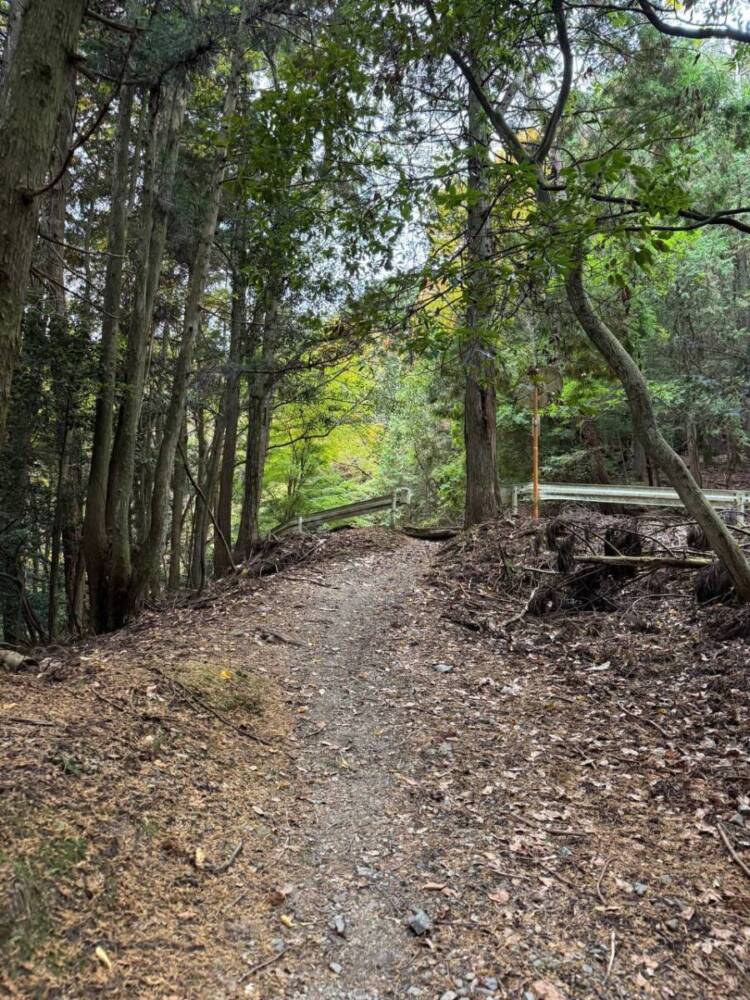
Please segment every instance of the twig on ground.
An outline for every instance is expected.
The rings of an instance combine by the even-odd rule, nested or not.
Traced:
[[[725,832],[720,821],[717,821],[716,827],[731,857],[748,877],[750,878],[750,869],[738,855]]]
[[[1,721],[32,726],[55,728],[60,723],[53,721],[11,716],[4,719],[5,720],[0,719],[0,723]]]
[[[229,869],[234,863],[243,850],[244,841],[240,840],[234,848],[226,861],[211,868],[211,873],[216,875],[221,874]]]
[[[622,703],[616,701],[617,707],[628,716],[641,723],[649,725],[655,729],[666,739],[671,739],[670,734],[655,722],[648,718],[639,716],[626,708]]]
[[[596,885],[596,892],[602,904],[606,906],[606,901],[601,891],[601,885],[611,860],[611,858],[607,858],[598,877]]]
[[[540,862],[536,862],[539,868],[540,868],[566,885],[576,893],[583,892],[587,895],[591,895],[589,891],[578,886],[577,886],[554,869],[552,869]]]
[[[507,814],[519,822],[532,828],[540,829],[547,833],[558,835],[563,835],[577,837],[582,837],[587,836],[586,832],[546,826],[542,823],[527,819],[509,810],[505,810]]]
[[[612,929],[610,941],[610,951],[607,969],[604,979],[605,984],[607,982],[612,971],[615,958],[616,946],[616,940],[615,931]]]
[[[286,953],[286,948],[268,959],[255,965],[240,978],[240,983],[244,982],[252,976],[276,962]]]

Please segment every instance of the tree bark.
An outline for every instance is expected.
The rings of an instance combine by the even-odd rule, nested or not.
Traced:
[[[467,234],[467,268],[466,287],[467,303],[465,322],[468,333],[462,349],[462,358],[465,370],[464,427],[466,482],[464,523],[466,527],[496,518],[499,501],[496,453],[496,394],[494,380],[494,354],[490,341],[490,329],[493,298],[488,266],[492,253],[487,171],[488,167],[489,129],[486,117],[474,92],[470,90],[468,105],[469,132]]]
[[[232,564],[225,546],[218,537],[219,531],[231,547],[232,533],[232,510],[234,490],[234,481],[240,401],[240,378],[239,363],[245,339],[247,286],[247,279],[243,270],[242,248],[238,247],[239,260],[235,260],[232,277],[231,333],[226,383],[222,401],[222,410],[225,426],[216,515],[217,527],[214,540],[214,574],[217,578],[232,570]]]
[[[582,441],[591,458],[594,481],[601,484],[608,484],[610,480],[604,460],[604,449],[595,421],[591,418],[584,418],[581,427],[581,435]]]
[[[4,72],[0,112],[0,290],[0,442],[4,436],[13,371],[19,351],[21,318],[31,265],[31,257],[38,224],[39,198],[33,194],[43,186],[49,166],[59,116],[65,98],[69,67],[75,51],[86,0],[27,0],[21,7],[14,27],[12,53]]]
[[[255,378],[250,387],[247,410],[248,422],[244,474],[243,497],[236,549],[236,561],[243,561],[251,555],[253,548],[260,540],[259,517],[264,469],[267,453],[271,422],[273,390],[267,379]]]
[[[235,547],[235,561],[239,562],[248,558],[260,538],[259,515],[264,471],[270,433],[275,378],[272,371],[279,332],[278,321],[281,297],[280,283],[274,280],[266,290],[266,303],[257,305],[247,362],[252,370],[249,379],[247,408],[248,418],[244,471],[243,494],[237,540]]]
[[[686,423],[686,447],[687,465],[697,484],[702,487],[702,478],[700,454],[698,443],[698,433],[695,417],[692,413],[688,415]]]
[[[91,623],[96,632],[102,631],[108,627],[108,539],[106,517],[108,477],[113,438],[117,356],[117,338],[119,330],[124,258],[127,243],[129,163],[133,89],[125,86],[120,95],[116,141],[113,160],[107,247],[108,251],[103,301],[103,310],[93,442],[87,493],[83,540],[89,586]]]
[[[566,290],[571,307],[584,331],[603,356],[623,385],[628,400],[634,431],[642,443],[647,454],[664,472],[688,512],[703,530],[711,547],[727,569],[739,598],[744,602],[750,601],[750,567],[744,554],[732,537],[723,521],[706,499],[685,463],[669,444],[659,429],[648,386],[642,373],[622,344],[605,323],[596,315],[586,294],[583,282],[583,252],[580,247],[566,280]]]
[[[183,416],[183,424],[178,445],[178,452],[175,457],[174,469],[172,481],[172,511],[170,531],[170,545],[168,579],[168,590],[173,591],[179,590],[181,578],[182,534],[184,513],[183,509],[186,492],[186,475],[182,455],[187,454],[187,422]]]

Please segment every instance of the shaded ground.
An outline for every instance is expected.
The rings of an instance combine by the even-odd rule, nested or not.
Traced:
[[[730,853],[750,864],[746,643],[707,640],[695,609],[675,594],[655,613],[635,609],[507,623],[527,602],[522,589],[504,602],[491,591],[491,545],[486,573],[466,574],[474,550],[437,547],[374,530],[340,533],[271,580],[227,586],[215,600],[149,617],[117,636],[43,663],[38,673],[0,674],[2,741],[0,869],[5,957],[0,988],[20,996],[340,998],[495,996],[532,1000],[650,997],[698,998],[749,995],[750,880]],[[432,928],[415,936],[406,921],[421,908]],[[636,613],[650,631],[632,631]]]

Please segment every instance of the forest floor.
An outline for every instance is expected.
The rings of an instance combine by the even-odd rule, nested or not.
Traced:
[[[65,998],[282,998],[288,1000],[491,997],[524,1000],[657,997],[682,1000],[750,996],[750,834],[747,639],[712,639],[707,626],[725,611],[698,612],[684,593],[632,597],[626,610],[530,619],[522,613],[529,595],[514,595],[508,616],[492,597],[500,556],[477,535],[439,546],[378,528],[331,534],[301,562],[263,580],[242,579],[190,604],[149,614],[116,635],[45,653],[38,666],[0,677],[0,995]]]

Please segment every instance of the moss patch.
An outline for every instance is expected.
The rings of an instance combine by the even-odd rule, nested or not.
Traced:
[[[21,963],[30,961],[43,946],[53,931],[55,905],[60,889],[64,891],[74,869],[86,856],[87,844],[84,838],[62,836],[43,841],[34,852],[13,857],[0,852],[0,955],[5,956],[3,964],[13,973]]]
[[[222,663],[209,663],[202,661],[187,661],[175,667],[174,676],[182,686],[212,709],[225,715],[259,715],[263,712],[269,697],[268,684],[261,679],[233,666]]]

